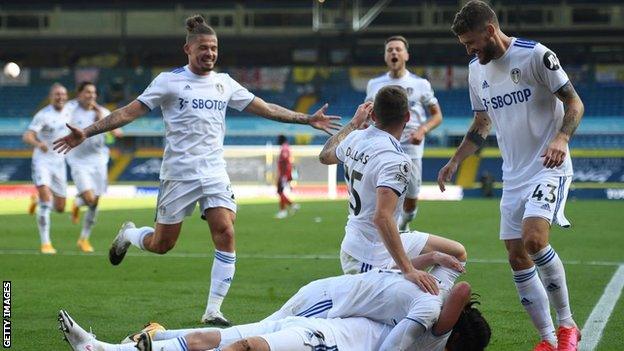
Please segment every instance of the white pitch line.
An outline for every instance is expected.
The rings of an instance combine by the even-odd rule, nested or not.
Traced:
[[[585,324],[582,331],[582,339],[579,346],[579,350],[584,351],[591,351],[595,350],[602,336],[603,331],[607,324],[610,316],[621,294],[624,284],[624,265],[621,264],[606,287],[602,296],[592,311]]]
[[[236,258],[247,259],[279,259],[302,260],[339,260],[338,254],[310,254],[306,255],[286,254],[247,254],[239,253]],[[617,266],[624,265],[624,262],[610,261],[592,261],[568,260],[563,263],[569,265],[604,266]],[[160,257],[179,258],[212,258],[215,256],[211,253],[182,253],[170,252]],[[29,255],[44,256],[37,250],[11,249],[0,250],[0,255]],[[108,252],[99,252],[86,254],[76,251],[62,251],[55,254],[58,256],[90,256],[101,257],[108,256]],[[488,264],[508,264],[508,261],[504,259],[469,259],[467,263]],[[125,256],[140,257],[155,257],[155,255],[149,253],[131,252]]]

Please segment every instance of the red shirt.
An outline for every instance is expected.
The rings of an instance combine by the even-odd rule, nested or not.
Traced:
[[[285,143],[281,145],[279,158],[278,161],[278,177],[287,177],[288,180],[292,179],[292,171],[291,154],[289,144]]]

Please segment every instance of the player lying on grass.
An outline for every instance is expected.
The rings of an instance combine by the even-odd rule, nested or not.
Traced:
[[[399,233],[396,220],[401,212],[401,204],[408,188],[413,170],[412,160],[405,154],[398,140],[410,117],[406,92],[401,86],[389,85],[379,90],[373,103],[368,102],[360,105],[351,121],[327,141],[319,156],[320,162],[324,164],[344,163],[345,177],[350,197],[349,202],[349,213],[340,255],[343,272],[347,274],[362,273],[374,268],[399,268],[404,274],[405,279],[412,281],[424,290],[436,294],[438,288],[434,279],[430,274],[416,269],[410,264],[410,260],[422,253],[440,251],[454,256],[463,263],[467,257],[465,248],[458,242],[426,233],[416,231]],[[454,281],[458,275],[457,271],[439,267],[438,276]],[[370,117],[375,124],[363,130],[358,130],[366,125]]]
[[[484,350],[488,343],[491,333],[489,326],[479,311],[473,306],[477,301],[468,302],[470,298],[470,286],[463,281],[453,288],[437,322],[429,331],[423,331],[420,335],[395,339],[391,337],[395,329],[390,325],[377,322],[362,317],[328,318],[287,317],[279,320],[265,320],[260,322],[223,329],[210,328],[179,330],[164,330],[160,328],[139,334],[137,343],[109,344],[96,340],[94,336],[83,329],[63,310],[59,315],[61,329],[74,350],[87,351],[149,351],[153,350],[168,351],[172,350],[181,351],[209,350],[230,351],[301,351],[324,350],[359,351],[396,350],[435,351],[450,350]]]
[[[244,345],[252,345],[251,350],[266,350],[272,342],[262,336],[251,338],[283,326],[293,326],[293,317],[327,318],[327,328],[333,328],[334,338],[341,339],[341,322],[335,322],[338,317],[348,320],[354,317],[365,317],[386,327],[376,327],[366,322],[354,321],[345,334],[349,336],[356,335],[359,343],[353,344],[348,340],[342,340],[347,344],[338,349],[368,350],[371,346],[375,350],[443,350],[446,344],[449,350],[459,349],[456,345],[462,345],[462,350],[481,350],[488,344],[490,333],[488,324],[470,302],[470,285],[465,282],[459,283],[449,291],[443,287],[441,295],[434,295],[424,292],[416,286],[403,278],[401,272],[388,270],[373,270],[365,274],[340,276],[315,281],[303,287],[279,310],[260,323],[223,330],[209,328],[197,329],[166,330],[156,323],[149,324],[143,331],[130,336],[125,341],[138,341],[139,349],[149,349],[148,344],[159,350],[202,350],[229,345],[233,335],[242,340],[223,350],[237,350]],[[65,328],[67,337],[75,350],[82,350],[89,344],[97,350],[129,350],[132,348],[115,348],[111,345],[100,342],[78,327]],[[420,264],[427,265],[438,263],[450,267],[462,268],[457,260],[445,254],[437,253],[423,256]],[[390,331],[370,332],[371,328],[394,328]],[[371,335],[383,335],[383,342],[370,339]],[[308,350],[311,348],[294,348],[294,344],[284,350]],[[448,296],[441,313],[442,299]],[[278,346],[269,350],[282,350]],[[301,343],[301,337],[295,339]]]

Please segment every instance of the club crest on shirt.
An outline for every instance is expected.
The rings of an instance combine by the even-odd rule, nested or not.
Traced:
[[[216,87],[217,91],[221,94],[225,93],[224,92],[224,88],[222,84],[221,83],[217,83],[215,87]]]
[[[414,89],[411,87],[407,87],[406,90],[407,95],[409,96],[413,94]]]
[[[404,161],[399,165],[399,169],[402,174],[404,175],[408,175],[409,173],[410,168],[410,164],[408,162]]]
[[[521,73],[520,69],[516,68],[515,68],[513,69],[512,69],[510,74],[511,76],[512,81],[516,84],[518,84],[520,80]]]

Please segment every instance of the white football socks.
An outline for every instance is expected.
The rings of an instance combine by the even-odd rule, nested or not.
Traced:
[[[152,341],[152,349],[162,351],[188,351],[189,349],[188,345],[184,337],[177,337],[179,338],[157,341]]]
[[[556,311],[559,324],[566,327],[571,327],[576,326],[572,318],[572,314],[569,303],[569,299],[564,266],[558,255],[549,244],[545,248],[530,256],[535,263],[539,272],[540,278],[548,294],[549,299],[552,303]]]
[[[211,327],[207,327],[205,328],[200,328],[178,329],[169,329],[162,331],[156,331],[153,336],[151,340],[160,341],[165,340],[174,339],[186,336],[188,334],[196,332],[215,332],[215,331],[219,332],[223,329]]]
[[[553,345],[557,344],[554,325],[550,314],[550,310],[548,298],[546,291],[539,278],[537,273],[537,269],[534,265],[532,268],[517,271],[513,271],[513,276],[516,287],[521,303],[529,315],[534,325],[538,331],[542,339],[548,341]]]
[[[210,291],[207,303],[206,312],[220,311],[221,306],[224,299],[227,294],[234,276],[235,270],[236,255],[237,254],[223,251],[216,250],[211,273],[211,278]]]
[[[50,214],[52,205],[51,201],[45,202],[39,200],[37,210],[37,223],[39,231],[41,244],[46,244],[51,243],[50,236]]]
[[[80,239],[87,239],[90,237],[92,228],[95,223],[96,218],[98,210],[97,211],[97,206],[89,206],[87,211],[85,214],[83,221],[83,226],[81,232]]]
[[[126,240],[130,241],[132,245],[142,250],[145,250],[143,243],[145,237],[154,233],[154,229],[150,227],[141,227],[139,228],[132,228],[125,231]]]

